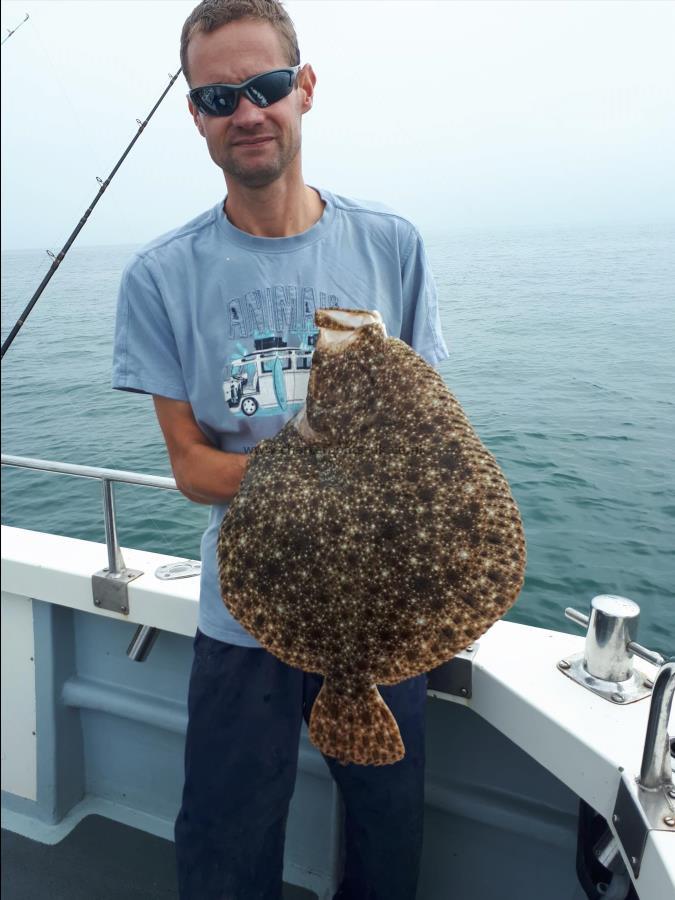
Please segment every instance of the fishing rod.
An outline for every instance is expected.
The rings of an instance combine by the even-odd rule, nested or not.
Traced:
[[[8,33],[5,38],[4,37],[0,43],[0,47],[2,45],[29,19],[29,15],[30,14],[26,13],[25,18],[13,29],[7,29]]]
[[[2,359],[44,290],[64,258],[77,236],[84,226],[91,213],[151,118],[183,70],[180,68],[173,76],[169,75],[170,80],[167,86],[144,121],[137,119],[139,127],[137,132],[107,177],[104,181],[97,177],[100,188],[92,203],[81,218],[61,250],[53,259],[53,263],[21,315],[2,345],[0,359]]]

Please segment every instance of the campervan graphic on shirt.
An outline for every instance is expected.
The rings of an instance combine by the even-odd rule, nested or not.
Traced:
[[[236,349],[224,371],[223,392],[225,401],[231,414],[245,417],[277,415],[281,412],[296,412],[305,401],[314,350],[319,333],[313,322],[316,308],[342,306],[338,297],[312,288],[289,285],[277,285],[263,290],[253,290],[228,301],[229,337]],[[252,337],[253,346],[247,346]]]
[[[247,416],[268,415],[300,409],[306,397],[314,345],[318,332],[309,336],[307,342],[297,346],[290,346],[279,337],[256,338],[254,342],[255,350],[233,359],[230,365],[229,376],[223,383],[224,397],[231,413]]]

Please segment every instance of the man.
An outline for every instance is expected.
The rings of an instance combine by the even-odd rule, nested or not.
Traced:
[[[382,207],[343,198],[304,184],[301,163],[301,119],[312,108],[316,76],[310,64],[301,65],[294,27],[277,0],[203,0],[185,22],[181,42],[183,70],[190,87],[189,111],[228,187],[225,202],[144,248],[128,265],[120,287],[113,386],[152,394],[178,486],[189,499],[213,505],[203,542],[199,620],[189,692],[183,801],[175,831],[181,900],[276,900],[280,899],[285,822],[296,773],[299,734],[322,680],[288,667],[266,652],[228,613],[218,589],[215,548],[219,525],[246,469],[247,452],[262,439],[273,436],[302,405],[316,335],[312,317],[317,306],[378,308],[391,335],[402,337],[434,365],[448,355],[440,331],[434,286],[419,235],[409,222]],[[381,690],[398,723],[408,752],[399,764],[380,767],[342,766],[327,758],[346,807],[345,870],[338,896],[342,900],[413,900],[421,850],[423,809],[425,676]]]

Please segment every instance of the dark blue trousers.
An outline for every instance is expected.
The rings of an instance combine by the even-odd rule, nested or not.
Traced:
[[[211,639],[198,631],[194,643],[194,658],[189,687],[183,802],[174,827],[180,900],[281,900],[283,855],[286,820],[296,775],[300,731],[303,717],[307,722],[323,678],[289,667],[262,649],[239,647]],[[423,675],[380,690],[397,721],[407,750],[403,761],[387,766],[342,765],[325,756],[346,807],[345,869],[337,900],[415,900],[422,844],[424,797],[424,717],[427,677]]]

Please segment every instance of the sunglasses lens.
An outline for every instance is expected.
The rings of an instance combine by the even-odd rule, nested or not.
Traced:
[[[231,87],[221,84],[213,84],[191,90],[189,96],[200,112],[205,115],[223,117],[232,115],[237,106],[239,94],[243,92],[249,100],[260,108],[264,108],[280,100],[290,94],[295,80],[295,71],[291,69],[269,72],[252,79],[242,87]]]
[[[190,95],[200,112],[207,115],[218,116],[227,116],[231,115],[236,107],[237,93],[233,89],[218,85],[210,85],[192,91]]]
[[[264,108],[286,97],[292,90],[295,72],[291,71],[277,71],[264,74],[252,81],[246,89],[246,96],[259,107]]]

